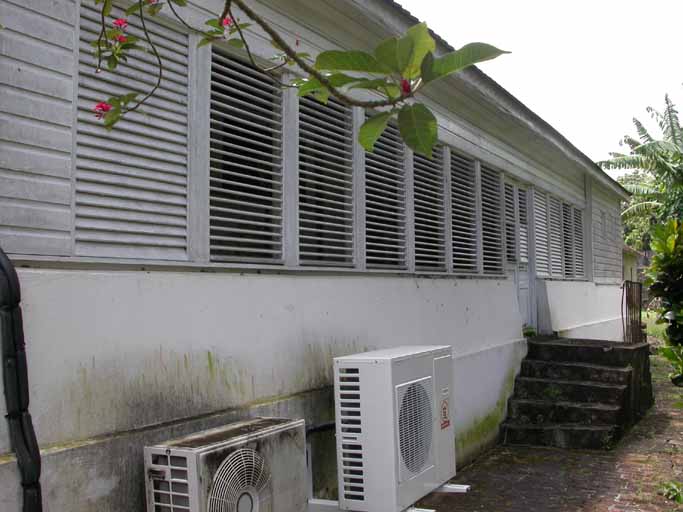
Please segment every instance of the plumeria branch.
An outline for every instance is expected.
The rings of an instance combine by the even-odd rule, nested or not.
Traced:
[[[379,44],[372,53],[361,51],[326,51],[319,54],[314,61],[307,53],[298,52],[299,38],[293,46],[267,21],[252,9],[245,0],[225,0],[220,16],[206,21],[207,28],[202,30],[191,26],[176,10],[176,6],[187,6],[187,0],[138,0],[126,10],[126,15],[139,14],[147,49],[135,45],[138,38],[124,34],[128,23],[124,17],[114,20],[112,29],[106,28],[106,19],[111,11],[113,0],[95,0],[96,4],[102,3],[101,13],[101,29],[97,41],[92,43],[97,48],[98,72],[106,54],[108,70],[114,71],[120,61],[126,62],[130,50],[144,50],[154,55],[157,65],[156,84],[139,100],[140,93],[130,93],[113,97],[94,106],[97,118],[104,118],[104,126],[111,129],[124,114],[137,110],[160,89],[164,72],[164,63],[153,39],[147,28],[146,13],[151,16],[158,14],[167,3],[172,14],[185,28],[202,36],[199,47],[221,41],[235,48],[243,50],[252,65],[267,75],[279,86],[298,88],[300,96],[310,95],[324,104],[332,97],[345,106],[381,111],[366,121],[360,129],[359,142],[370,152],[392,117],[397,117],[400,134],[407,145],[417,152],[430,156],[437,137],[437,123],[433,114],[425,105],[409,101],[429,83],[459,71],[478,62],[494,58],[505,52],[485,43],[474,43],[439,57],[435,57],[436,44],[424,22],[411,27],[403,37],[391,37]],[[244,31],[251,24],[240,22],[233,14],[233,7],[237,8],[268,35],[272,44],[280,53],[271,58],[277,64],[267,67],[258,64]],[[284,84],[278,71],[290,65],[297,65],[308,76]],[[354,97],[350,92],[356,89],[362,89],[379,95],[381,99],[367,100]]]
[[[401,79],[401,84],[403,95],[397,98],[388,98],[383,100],[365,101],[354,98],[342,92],[330,81],[329,76],[327,76],[314,67],[308,64],[284,39],[273,27],[241,0],[226,0],[226,6],[234,2],[246,15],[263,29],[271,38],[274,43],[293,61],[303,70],[319,81],[329,92],[333,96],[343,104],[347,106],[353,106],[371,109],[394,106],[403,102],[414,95],[416,91],[407,80]]]

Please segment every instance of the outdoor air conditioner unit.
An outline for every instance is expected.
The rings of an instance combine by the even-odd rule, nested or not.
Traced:
[[[256,418],[201,432],[185,437],[144,448],[146,482],[147,512],[299,512],[305,510],[307,503],[305,433],[305,421],[277,418]]]
[[[399,512],[411,506],[417,501],[455,476],[455,440],[450,408],[453,380],[452,351],[450,346],[412,346],[381,350],[341,357],[334,359],[337,459],[339,490],[339,508],[343,510],[378,512]]]

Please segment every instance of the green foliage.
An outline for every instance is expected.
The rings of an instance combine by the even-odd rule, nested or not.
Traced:
[[[420,103],[404,105],[398,113],[398,124],[401,135],[408,146],[417,152],[431,158],[432,154],[432,149],[437,141],[437,122],[435,116],[427,107]]]
[[[650,266],[646,271],[646,283],[649,287],[651,296],[660,300],[660,306],[657,311],[657,323],[666,325],[664,336],[667,346],[662,349],[661,354],[672,364],[675,373],[671,376],[675,383],[683,382],[683,229],[683,222],[673,219],[666,223],[657,225],[653,228],[651,246],[654,253]]]
[[[366,121],[360,129],[359,138],[360,144],[368,151],[372,151],[377,140],[385,130],[391,117],[393,116],[394,112],[390,111],[377,114]]]
[[[659,203],[653,201],[655,183],[652,175],[644,171],[636,170],[621,176],[617,180],[622,186],[632,194],[630,200],[624,203],[622,209],[622,218],[624,229],[624,240],[627,245],[639,251],[650,250],[650,229],[657,223]]]
[[[683,486],[680,482],[670,481],[663,484],[660,488],[659,492],[667,499],[674,502],[679,504],[683,504]]]
[[[438,58],[433,57],[437,46],[425,23],[421,23],[410,28],[403,37],[392,37],[380,42],[372,53],[356,50],[347,51],[333,50],[320,53],[315,60],[315,68],[321,71],[334,88],[365,89],[404,105],[371,117],[360,130],[359,141],[366,150],[371,151],[376,141],[383,132],[391,118],[397,115],[399,130],[404,141],[415,152],[431,157],[432,150],[437,141],[437,125],[435,117],[425,105],[406,101],[427,83],[460,71],[476,63],[494,58],[506,52],[484,43],[474,43]],[[327,101],[329,94],[324,94],[328,87],[315,77],[311,76],[306,79],[293,81],[292,85],[299,87],[299,92],[302,96],[310,94],[320,101]],[[350,75],[346,73],[361,73],[365,75]]]
[[[665,332],[666,326],[661,323],[657,323],[658,315],[656,311],[652,310],[646,310],[643,315],[646,326],[646,335],[661,340],[665,340]]]
[[[503,54],[510,53],[499,49],[491,45],[483,43],[470,43],[455,51],[449,53],[439,58],[434,58],[431,54],[425,61],[422,68],[422,72],[425,82],[431,82],[462,70],[473,64],[493,59]]]
[[[646,110],[657,123],[661,131],[660,139],[650,134],[643,124],[637,119],[633,119],[638,137],[626,136],[621,143],[629,147],[630,153],[612,153],[612,159],[598,163],[605,169],[631,170],[618,180],[633,195],[622,210],[626,244],[640,250],[649,249],[652,227],[670,218],[677,218],[683,221],[683,132],[676,107],[666,94],[664,111],[660,112],[650,107]]]
[[[533,337],[537,334],[536,330],[533,326],[526,324],[525,324],[522,329],[522,333],[525,338]]]
[[[272,45],[279,51],[270,60],[278,63],[268,69],[260,68],[278,83],[279,79],[274,73],[275,69],[296,64],[309,76],[281,85],[298,87],[300,97],[309,95],[324,104],[332,96],[347,106],[358,106],[377,112],[360,128],[359,141],[370,152],[392,118],[396,116],[401,137],[413,151],[429,157],[437,140],[437,124],[434,114],[423,104],[414,102],[413,98],[427,84],[460,71],[477,63],[492,59],[506,52],[484,43],[471,43],[458,50],[439,56],[435,55],[436,44],[426,24],[420,23],[408,29],[404,35],[389,38],[379,43],[373,51],[353,50],[333,50],[321,52],[312,62],[308,53],[299,53],[289,46],[271,25],[248,7],[247,3],[241,0],[224,0],[223,16],[206,20],[206,27],[199,29],[192,27],[179,15],[174,6],[187,6],[187,0],[169,0],[151,3],[146,0],[136,0],[126,11],[127,15],[157,15],[164,6],[185,26],[201,36],[198,47],[220,42],[244,51],[254,66],[259,67],[253,59],[244,33],[250,23],[241,23],[229,16],[231,6],[238,8],[270,36]],[[120,62],[125,62],[129,51],[139,49],[133,36],[117,41],[117,35],[108,28],[104,44],[100,40],[94,43],[99,56],[112,72]],[[117,103],[104,118],[106,127],[112,127],[126,112],[126,102],[116,96]],[[110,15],[113,0],[94,0],[96,4],[102,4],[104,18]],[[157,86],[132,108],[134,110],[156,92],[162,75],[160,61]],[[150,34],[145,29],[145,38],[153,53],[160,59]],[[348,93],[361,90],[372,99],[357,99]]]

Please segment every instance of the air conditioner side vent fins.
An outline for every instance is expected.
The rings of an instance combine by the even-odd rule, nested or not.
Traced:
[[[363,442],[358,438],[362,435],[363,429],[361,406],[361,381],[359,369],[355,368],[344,367],[339,369],[338,398],[342,439],[341,452],[343,479],[343,495],[346,500],[365,501],[364,461]]]

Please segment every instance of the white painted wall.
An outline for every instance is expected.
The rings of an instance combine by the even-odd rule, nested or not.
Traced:
[[[31,390],[31,410],[40,444],[60,443],[149,425],[324,386],[331,383],[331,357],[363,350],[409,344],[452,344],[457,358],[519,340],[522,324],[512,279],[468,280],[375,276],[270,275],[218,273],[18,269],[21,282]],[[481,387],[482,399],[508,369],[502,360],[500,367],[481,364],[470,389]],[[4,423],[0,431],[0,453],[10,449]],[[465,423],[468,415],[480,413],[465,402],[460,410]],[[477,401],[477,408],[486,406],[487,400]]]
[[[561,336],[582,338],[603,339],[619,341],[623,340],[623,336],[621,320],[621,289],[619,285],[598,284],[590,282],[552,281],[545,281],[552,330],[558,332]]]

